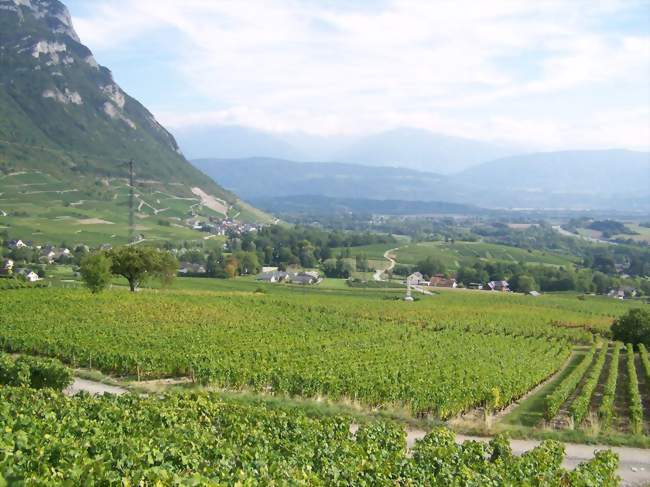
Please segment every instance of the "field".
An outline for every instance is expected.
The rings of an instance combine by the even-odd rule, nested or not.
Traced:
[[[90,182],[80,180],[78,187],[71,188],[69,183],[59,181],[45,174],[33,172],[0,176],[0,209],[9,216],[0,216],[0,230],[6,230],[14,238],[33,241],[38,244],[67,242],[69,246],[80,242],[90,246],[97,246],[103,243],[122,244],[129,242],[129,189],[126,181],[116,179]],[[150,241],[170,240],[176,241],[201,239],[208,235],[181,225],[182,221],[190,215],[192,210],[206,216],[220,216],[211,210],[200,205],[196,196],[180,194],[178,188],[151,184],[142,184],[137,187],[135,200],[136,216],[136,231]],[[251,210],[243,205],[245,216],[251,217]]]
[[[456,242],[452,243],[438,242],[424,242],[404,246],[395,252],[398,263],[403,264],[415,264],[429,257],[434,257],[439,259],[444,263],[448,270],[453,271],[462,266],[472,265],[477,259],[481,259],[533,264],[538,264],[560,266],[568,266],[574,264],[574,257],[567,255],[535,250],[527,251],[519,248],[481,242]]]
[[[67,398],[55,392],[0,387],[0,421],[3,425],[3,449],[0,453],[0,480],[40,485],[44,482],[71,485],[109,484],[134,485],[447,485],[453,482],[476,485],[519,485],[533,478],[544,485],[616,485],[617,458],[611,452],[599,452],[594,459],[569,473],[560,467],[564,451],[560,443],[547,442],[520,457],[512,455],[506,439],[498,438],[488,443],[467,442],[462,445],[455,444],[453,432],[437,428],[415,444],[407,455],[405,431],[396,424],[378,422],[361,425],[355,432],[349,417],[312,417],[297,409],[272,410],[262,405],[244,405],[229,403],[215,395],[197,394],[139,397]]]
[[[247,388],[306,396],[324,396],[349,399],[375,407],[406,407],[415,414],[428,413],[443,419],[485,403],[494,388],[498,388],[504,404],[511,402],[553,373],[565,361],[574,343],[589,343],[592,335],[578,326],[606,327],[612,317],[590,309],[589,304],[575,299],[532,300],[522,296],[497,296],[451,292],[410,304],[393,300],[390,292],[306,291],[287,289],[268,294],[234,292],[150,291],[134,294],[118,290],[95,297],[82,290],[41,289],[6,293],[2,301],[7,310],[0,318],[0,345],[6,350],[56,356],[69,363],[97,368],[112,374],[138,376],[145,378],[183,376],[229,388]],[[622,312],[626,306],[616,306],[613,312]]]

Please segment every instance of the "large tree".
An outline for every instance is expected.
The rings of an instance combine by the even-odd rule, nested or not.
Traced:
[[[145,282],[151,278],[159,278],[163,285],[169,285],[175,276],[178,269],[178,262],[174,256],[167,252],[148,247],[136,246],[126,246],[109,251],[107,254],[112,263],[111,268],[112,273],[126,278],[129,283],[130,290],[134,292]]]

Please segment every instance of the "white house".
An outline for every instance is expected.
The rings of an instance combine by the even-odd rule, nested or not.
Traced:
[[[37,273],[30,269],[18,269],[17,274],[22,276],[29,282],[36,282],[42,279],[37,275]]]
[[[428,281],[425,280],[423,275],[419,272],[415,272],[407,277],[406,282],[406,284],[411,286],[428,285]]]

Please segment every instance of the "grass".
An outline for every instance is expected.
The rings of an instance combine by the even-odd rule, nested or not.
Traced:
[[[569,255],[535,250],[530,251],[510,246],[480,242],[456,242],[452,243],[440,242],[423,242],[400,247],[395,253],[397,262],[401,264],[415,264],[429,257],[434,257],[441,260],[451,272],[462,266],[471,265],[478,259],[528,263],[561,266],[571,266],[575,258]]]
[[[572,355],[568,363],[564,369],[535,393],[525,399],[500,421],[501,425],[532,427],[539,425],[544,420],[545,403],[545,399],[547,395],[551,394],[564,378],[570,374],[580,362],[587,351],[587,348],[577,348]]]
[[[80,177],[72,184],[41,173],[30,173],[3,176],[0,180],[0,209],[10,216],[0,216],[0,225],[13,238],[27,239],[39,244],[67,242],[68,246],[83,243],[94,247],[105,242],[115,245],[129,243],[129,189],[123,180],[105,180],[103,185],[99,180]],[[139,185],[136,190],[136,201],[138,233],[142,233],[148,241],[178,241],[202,239],[207,235],[181,225],[183,219],[187,219],[200,201],[193,195],[184,193],[183,187],[153,183],[146,185]],[[92,219],[103,220],[110,223],[85,224],[81,222]],[[213,212],[202,207],[201,214],[216,216]],[[252,218],[255,214],[253,209],[249,209],[246,214]],[[167,224],[160,225],[160,220]]]

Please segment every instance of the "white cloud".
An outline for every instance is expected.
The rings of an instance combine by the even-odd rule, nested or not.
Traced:
[[[170,102],[156,112],[164,122],[176,127],[191,124],[239,124],[265,130],[284,131],[302,130],[320,134],[368,132],[403,124],[459,135],[515,141],[546,146],[603,144],[622,146],[648,146],[650,96],[643,87],[650,83],[650,38],[647,32],[641,34],[602,28],[609,17],[636,5],[633,1],[615,0],[596,2],[589,0],[524,2],[516,0],[458,1],[397,0],[351,9],[336,8],[325,2],[290,0],[248,0],[244,3],[225,0],[138,0],[103,0],[90,18],[74,18],[82,39],[94,48],[109,49],[122,45],[137,45],[138,39],[160,29],[178,41],[177,68],[189,86],[205,103],[205,109],[191,114]],[[584,118],[584,109],[573,105],[571,96],[578,90],[583,106],[589,102],[601,117]],[[547,113],[547,99],[562,107],[561,113]],[[616,90],[625,90],[625,95],[610,96]],[[528,105],[522,117],[521,104]]]

